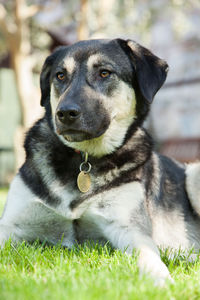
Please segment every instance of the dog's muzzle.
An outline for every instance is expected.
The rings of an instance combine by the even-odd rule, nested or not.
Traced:
[[[64,136],[64,138],[70,141],[80,141],[86,138],[85,136],[85,132],[83,132],[80,119],[82,114],[81,111],[80,107],[74,104],[69,104],[71,105],[63,105],[59,107],[58,108],[56,112],[56,121],[57,133]]]
[[[64,102],[59,104],[56,111],[55,120],[56,130],[57,134],[61,135],[67,140],[71,142],[78,142],[86,140],[95,138],[101,136],[107,129],[111,121],[104,110],[99,108],[94,114],[94,107],[86,105],[83,109],[79,104],[71,102],[69,103]]]

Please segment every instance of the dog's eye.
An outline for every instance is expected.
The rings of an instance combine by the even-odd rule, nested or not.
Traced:
[[[109,77],[111,73],[111,72],[107,70],[103,70],[100,72],[100,76],[103,78]]]
[[[63,81],[65,78],[65,74],[62,72],[58,72],[56,75],[57,79],[60,79],[58,80]]]

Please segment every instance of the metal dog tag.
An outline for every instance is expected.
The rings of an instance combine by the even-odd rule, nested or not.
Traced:
[[[91,181],[90,174],[88,172],[82,171],[81,171],[78,176],[77,179],[77,183],[79,190],[83,193],[85,193],[89,191],[91,185]]]
[[[85,160],[80,165],[80,172],[77,178],[77,183],[79,190],[83,193],[87,193],[89,190],[91,186],[91,178],[89,173],[91,170],[91,165],[88,161],[88,154],[86,151],[85,156]]]

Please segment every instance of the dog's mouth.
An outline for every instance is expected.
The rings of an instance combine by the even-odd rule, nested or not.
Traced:
[[[63,137],[66,141],[71,142],[82,142],[86,140],[90,140],[101,136],[105,133],[108,128],[110,124],[110,119],[105,117],[99,120],[95,120],[94,121],[94,116],[93,118],[89,116],[89,117],[82,120],[83,119],[76,121],[70,123],[72,124],[63,124],[56,118],[55,120],[54,127],[57,134]],[[98,119],[98,115],[97,118]]]
[[[81,141],[90,139],[91,137],[89,133],[84,131],[70,129],[70,130],[65,131],[62,135],[67,141],[72,142],[79,142]]]
[[[98,132],[98,134],[91,133],[87,131],[86,131],[71,129],[63,131],[60,131],[58,128],[56,133],[64,137],[64,139],[68,141],[69,142],[81,142],[85,140],[88,140],[99,137],[100,136],[106,131],[104,130],[102,130]]]

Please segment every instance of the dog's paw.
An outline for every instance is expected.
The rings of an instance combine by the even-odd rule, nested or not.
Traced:
[[[154,285],[163,287],[168,282],[174,283],[172,282],[174,282],[166,266],[161,260],[158,254],[156,253],[148,247],[143,247],[140,251],[139,257],[138,260],[138,264],[140,272],[141,275],[145,274],[150,275],[153,280],[154,280]]]
[[[171,275],[168,275],[168,276],[164,278],[162,277],[158,278],[154,278],[154,285],[160,287],[165,287],[167,283],[174,284],[174,280],[172,279]]]

